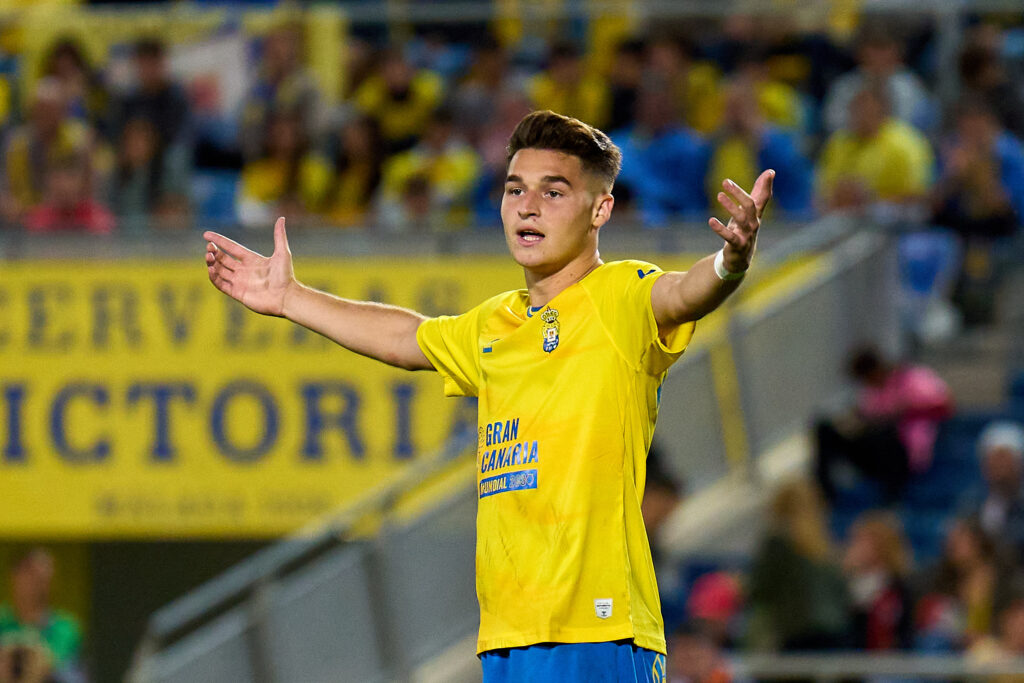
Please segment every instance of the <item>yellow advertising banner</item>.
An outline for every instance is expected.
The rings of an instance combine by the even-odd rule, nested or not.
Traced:
[[[288,321],[255,315],[212,288],[199,259],[194,262],[16,262],[3,264],[0,282],[0,536],[45,538],[259,537],[283,534],[386,483],[414,459],[434,455],[453,434],[475,424],[475,403],[468,399],[443,399],[441,380],[432,372],[409,373],[359,357]],[[298,263],[298,275],[306,283],[345,297],[389,302],[433,315],[462,312],[492,294],[522,286],[522,271],[506,256],[432,259],[354,259]]]

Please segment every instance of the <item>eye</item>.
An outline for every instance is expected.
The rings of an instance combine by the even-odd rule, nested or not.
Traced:
[[[511,187],[507,189],[507,194],[514,196],[518,196],[522,194],[522,188],[516,187]]]
[[[557,198],[558,197],[562,197],[563,195],[564,194],[557,190],[549,190],[547,193],[549,197]]]

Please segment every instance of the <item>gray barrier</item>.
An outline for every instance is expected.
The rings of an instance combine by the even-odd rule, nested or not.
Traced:
[[[677,481],[685,482],[688,491],[696,491],[718,480],[730,472],[723,437],[721,416],[713,379],[710,350],[706,347],[684,354],[663,385],[655,441],[658,452],[664,456],[664,465]]]
[[[140,678],[155,683],[250,683],[258,679],[252,664],[255,659],[253,648],[253,629],[247,608],[240,607],[221,616],[145,661],[140,672]]]

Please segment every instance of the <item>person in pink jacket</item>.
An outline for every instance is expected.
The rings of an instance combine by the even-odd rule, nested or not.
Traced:
[[[865,476],[878,481],[883,487],[887,502],[897,502],[910,475],[926,472],[930,467],[940,422],[952,414],[953,400],[947,384],[930,368],[918,365],[889,363],[875,349],[866,348],[854,353],[849,366],[850,375],[862,387],[855,408],[847,414],[819,422],[816,427],[817,449],[816,475],[823,492],[832,501],[836,496],[834,469],[839,462],[846,462]]]

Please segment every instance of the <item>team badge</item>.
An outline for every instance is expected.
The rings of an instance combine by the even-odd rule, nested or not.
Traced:
[[[541,313],[541,318],[544,324],[542,330],[542,346],[544,351],[548,353],[552,352],[559,345],[559,335],[560,325],[558,321],[558,311],[550,308]]]

